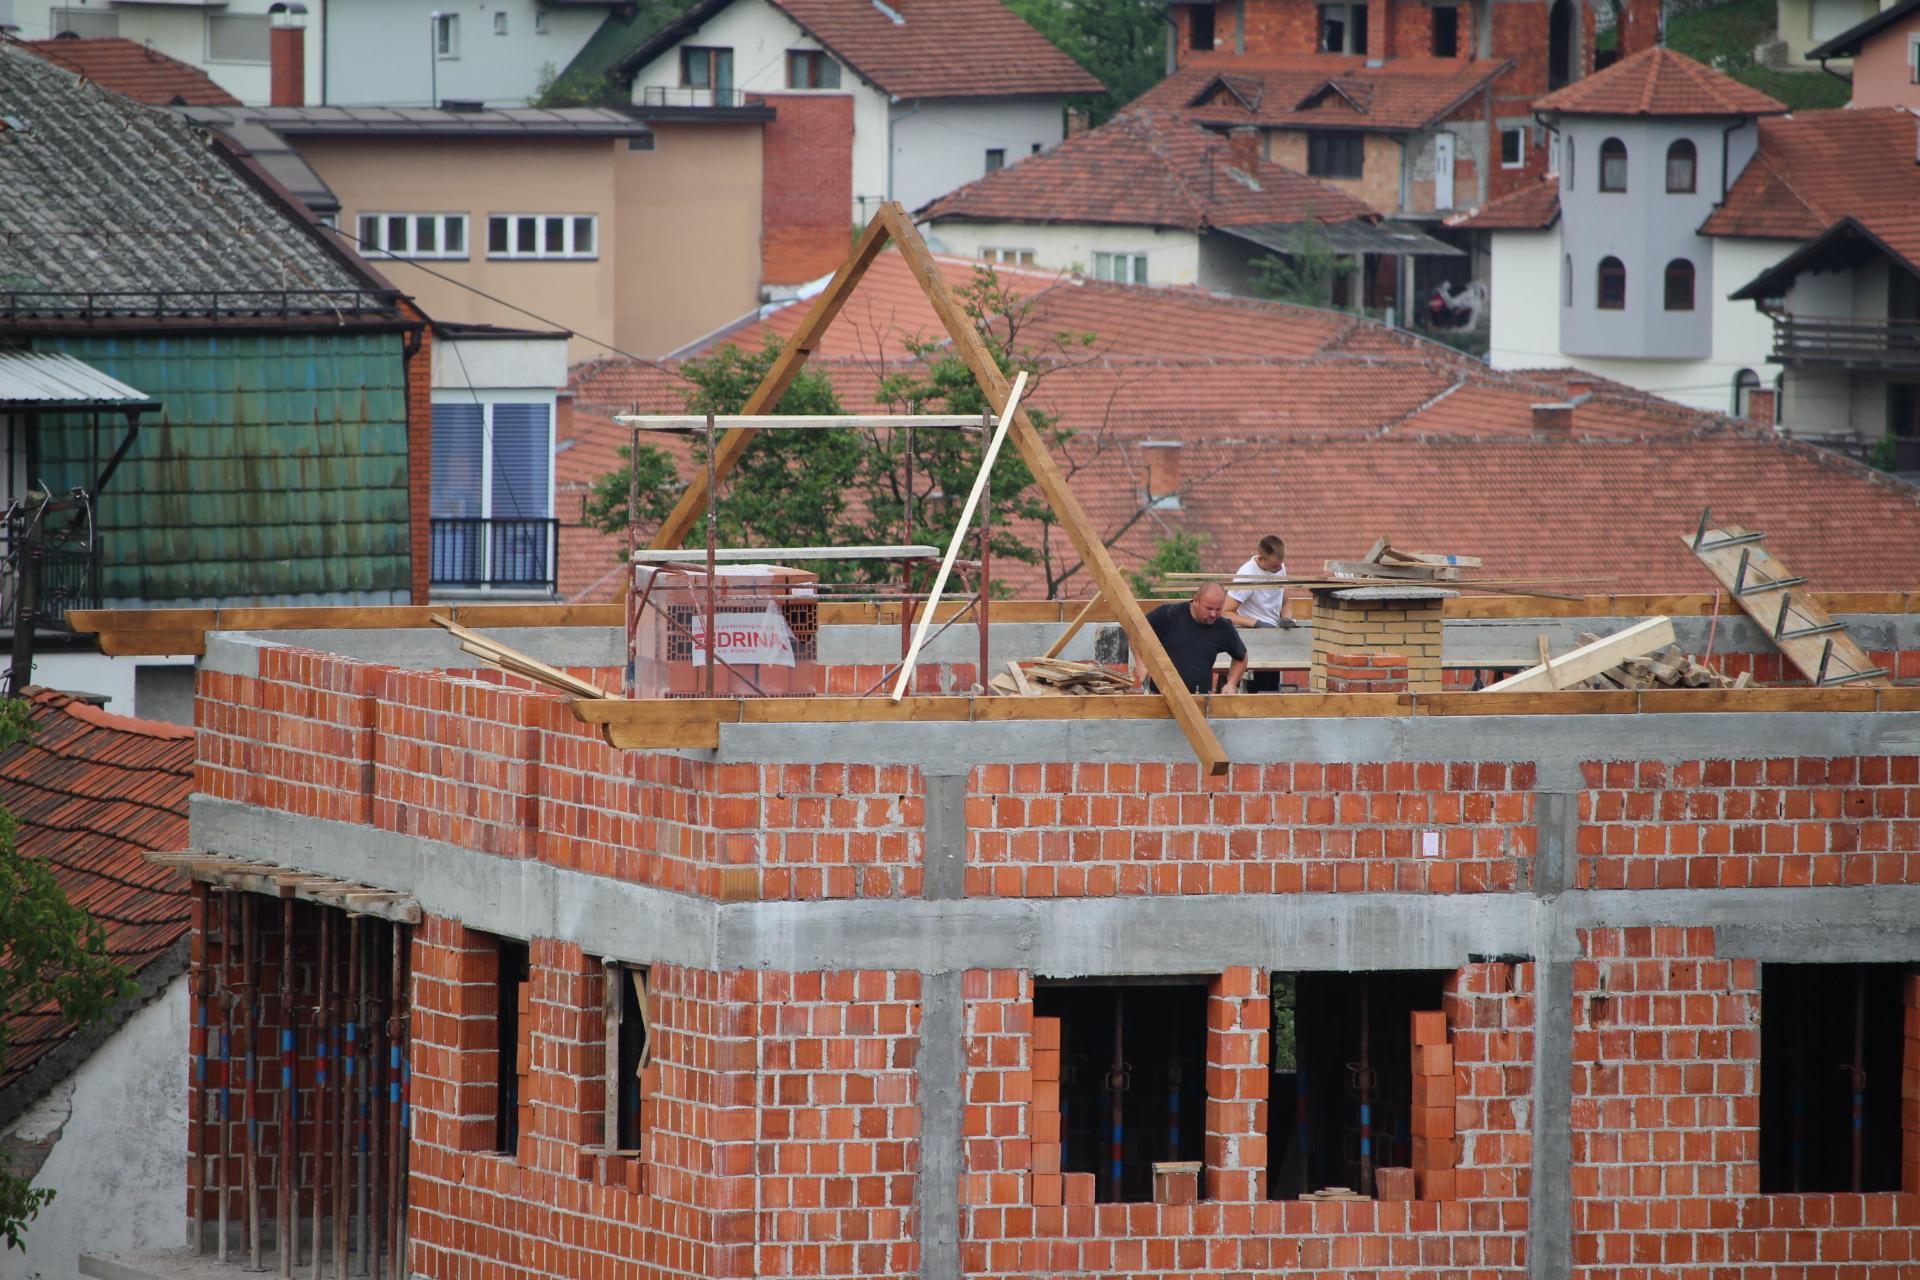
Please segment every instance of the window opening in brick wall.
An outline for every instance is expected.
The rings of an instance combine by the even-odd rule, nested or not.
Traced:
[[[646,967],[625,965],[610,961],[606,963],[607,1061],[608,1066],[606,1140],[610,1149],[637,1155],[641,1150],[645,1127],[646,1094],[645,1077],[651,1058],[651,1017],[650,972]]]
[[[1431,22],[1432,52],[1434,56],[1450,58],[1459,55],[1459,9],[1453,6],[1437,5],[1431,10]]]
[[[498,988],[495,1015],[497,1058],[496,1078],[498,1106],[495,1119],[494,1151],[511,1155],[517,1152],[522,1125],[522,1108],[527,1105],[525,1087],[531,1063],[528,1010],[530,991],[530,953],[526,943],[504,938],[496,940],[498,964]]]
[[[1902,1150],[1901,1091],[1906,1013],[1903,995],[1904,965],[1766,964],[1761,971],[1760,1186],[1761,1193],[1900,1191]]]
[[[1368,973],[1322,972],[1275,973],[1271,983],[1273,1005],[1268,1150],[1269,1198],[1288,1199],[1332,1187],[1344,1187],[1363,1195],[1373,1195],[1372,1171],[1381,1167],[1409,1167],[1413,1164],[1411,1014],[1439,1010],[1447,971],[1383,971]]]
[[[1189,49],[1210,52],[1215,46],[1216,34],[1215,13],[1211,4],[1195,4],[1188,7],[1189,27]]]
[[[1060,1128],[1063,1172],[1093,1174],[1099,1203],[1152,1201],[1154,1163],[1204,1159],[1208,986],[1191,979],[1156,980],[1042,983],[1035,992],[1035,1016],[1061,1019]]]

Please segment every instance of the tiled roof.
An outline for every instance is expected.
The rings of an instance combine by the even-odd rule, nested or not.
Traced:
[[[1818,235],[1849,216],[1911,262],[1920,262],[1920,170],[1914,163],[1917,115],[1903,106],[1806,112],[1760,122],[1758,151],[1702,228],[1704,234],[1806,240]]]
[[[998,0],[768,0],[859,74],[890,95],[902,99],[987,97],[1028,94],[1064,95],[1101,93],[1101,83]],[[727,8],[734,0],[704,0],[618,64],[617,71],[628,76],[697,30],[707,19]]]
[[[1124,114],[1047,152],[976,180],[931,203],[916,216],[924,220],[959,219],[1019,222],[1115,223],[1202,230],[1210,226],[1359,220],[1376,221],[1378,216],[1369,204],[1298,172],[1264,160],[1240,161],[1223,138],[1174,111],[1141,109]]]
[[[386,302],[362,292],[386,287],[371,270],[322,243],[319,232],[291,205],[270,198],[250,182],[195,129],[168,110],[138,104],[10,44],[0,43],[0,293],[93,294],[92,314],[128,315],[280,312],[332,314],[382,309]],[[78,298],[18,299],[13,306],[45,315],[76,311]]]
[[[213,106],[239,105],[239,100],[212,80],[203,70],[160,52],[150,46],[125,38],[61,38],[20,42],[20,46],[99,85],[142,103],[159,106],[174,105]]]
[[[1367,67],[1361,58],[1329,54],[1259,56],[1200,54],[1134,101],[1133,106],[1181,111],[1196,121],[1216,125],[1258,125],[1270,128],[1342,127],[1380,132],[1402,132],[1420,129],[1442,118],[1510,67],[1505,61],[1416,58],[1394,59],[1378,67]]]
[[[1558,177],[1549,175],[1530,182],[1526,185],[1492,200],[1469,213],[1449,220],[1451,226],[1484,231],[1519,230],[1546,230],[1559,220]]]
[[[188,839],[188,800],[193,788],[194,747],[192,730],[114,715],[49,689],[31,692],[36,734],[0,753],[0,805],[15,818],[19,852],[47,865],[69,899],[103,925],[110,955],[135,974],[162,955],[188,933],[190,893],[175,872],[145,862],[144,851],[184,849]],[[50,1006],[12,1015],[8,1021],[8,1047],[0,1072],[0,1092],[76,1031]]]
[[[1607,116],[1748,116],[1784,113],[1786,106],[1770,96],[1667,47],[1655,46],[1630,56],[1597,73],[1577,81],[1532,103],[1534,111]]]

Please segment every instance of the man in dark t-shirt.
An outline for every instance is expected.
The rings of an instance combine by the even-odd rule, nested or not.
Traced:
[[[1163,604],[1144,615],[1167,653],[1183,682],[1191,692],[1202,694],[1214,693],[1215,659],[1221,653],[1233,660],[1221,689],[1230,692],[1236,690],[1247,665],[1247,652],[1235,626],[1220,619],[1228,599],[1225,590],[1217,584],[1206,584],[1188,601]]]

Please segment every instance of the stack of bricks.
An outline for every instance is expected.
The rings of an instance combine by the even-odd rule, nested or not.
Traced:
[[[1314,588],[1310,690],[1328,693],[1329,666],[1338,655],[1351,666],[1351,655],[1387,655],[1405,658],[1405,689],[1417,693],[1442,691],[1441,646],[1445,598],[1430,587],[1409,589],[1416,598],[1402,598],[1396,589],[1369,588],[1363,598],[1346,598],[1357,593],[1351,588]]]
[[[1091,1202],[1092,1173],[1065,1175],[1062,1169],[1063,1150],[1061,1096],[1062,1025],[1059,1017],[1034,1017],[1033,1022],[1033,1085],[1029,1120],[1031,1128],[1031,1202],[1038,1207],[1062,1206],[1066,1201],[1065,1188],[1067,1179],[1084,1179],[1087,1184],[1087,1200]]]
[[[1412,1153],[1416,1197],[1422,1200],[1452,1200],[1456,1198],[1455,1175],[1458,1147],[1455,1129],[1455,1095],[1454,1056],[1443,1011],[1415,1011],[1411,1017],[1412,1097],[1411,1115]]]
[[[1324,670],[1324,692],[1334,694],[1357,693],[1404,693],[1408,691],[1409,658],[1398,654],[1330,653],[1326,659]]]

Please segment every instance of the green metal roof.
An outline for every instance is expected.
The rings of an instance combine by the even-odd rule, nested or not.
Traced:
[[[564,70],[563,75],[588,79],[606,76],[628,55],[645,45],[652,37],[692,5],[693,0],[643,0],[630,10],[612,9],[601,25]]]

